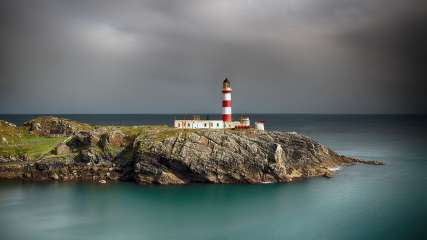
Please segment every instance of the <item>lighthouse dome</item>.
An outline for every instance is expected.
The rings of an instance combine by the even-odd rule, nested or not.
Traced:
[[[225,89],[226,88],[230,88],[231,83],[230,82],[227,77],[226,79],[225,77],[225,80],[223,82],[223,88]]]

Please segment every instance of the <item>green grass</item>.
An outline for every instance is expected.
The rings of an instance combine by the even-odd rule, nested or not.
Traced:
[[[39,136],[28,134],[24,134],[20,136],[13,136],[13,142],[9,142],[8,144],[0,143],[0,156],[10,157],[8,156],[21,157],[26,156],[32,159],[36,159],[41,156],[51,151],[58,144],[66,139],[68,137],[47,137]]]
[[[111,145],[107,145],[105,148],[101,149],[99,149],[103,152],[112,156],[114,156],[121,152],[124,148],[123,147],[119,147]]]
[[[181,129],[172,128],[167,126],[161,126],[144,126],[139,134],[140,135],[152,141],[160,142],[170,137],[173,137],[178,135],[179,133],[185,131]]]
[[[134,137],[140,134],[141,131],[143,130],[144,126],[120,126],[118,129],[122,131],[125,134],[129,136]]]
[[[166,125],[141,125],[137,126],[99,126],[97,127],[102,127],[107,129],[107,131],[119,130],[121,131],[126,135],[131,138],[135,138],[140,135],[153,136],[155,132],[156,134],[156,140],[163,140],[168,137],[170,136],[174,136],[178,131],[182,131],[182,130],[169,127]]]
[[[135,137],[139,135],[145,131],[150,130],[161,130],[170,128],[166,125],[143,125],[139,126],[121,126],[117,128],[122,131],[125,134],[132,137]]]

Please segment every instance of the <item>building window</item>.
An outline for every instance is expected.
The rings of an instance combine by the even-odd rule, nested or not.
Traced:
[[[204,123],[204,127],[207,127],[207,123]]]
[[[189,124],[188,122],[187,127],[190,127],[190,123]]]
[[[219,123],[217,123],[217,127],[219,127]]]
[[[179,127],[181,127],[181,124],[179,123],[176,125]]]

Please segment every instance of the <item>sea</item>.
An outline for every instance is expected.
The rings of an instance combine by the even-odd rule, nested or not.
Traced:
[[[231,185],[143,186],[131,183],[119,183],[106,185],[90,184],[0,182],[0,239],[65,240],[89,239],[93,240],[118,239],[159,240],[182,239],[188,240],[211,239],[300,239],[323,239],[327,240],[342,239],[427,239],[427,115],[322,115],[300,114],[250,114],[251,120],[264,120],[267,130],[291,131],[305,134],[326,145],[341,154],[363,159],[384,161],[385,166],[359,165],[340,168],[335,177],[329,179],[321,177],[285,184]],[[191,118],[183,115],[61,115],[64,117],[93,124],[113,125],[172,124],[174,118]],[[36,115],[0,115],[0,118],[20,125]],[[204,118],[215,119],[217,115],[200,115]]]

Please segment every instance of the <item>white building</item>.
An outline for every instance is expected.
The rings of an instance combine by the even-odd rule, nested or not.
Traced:
[[[220,120],[202,120],[195,119],[191,120],[175,120],[174,123],[174,127],[177,128],[196,129],[200,129],[204,128],[208,129],[223,129],[224,127],[224,121]]]
[[[264,122],[262,121],[256,121],[255,124],[255,129],[260,130],[264,130],[265,129],[264,126]]]
[[[234,121],[228,122],[230,121],[216,120],[201,120],[197,118],[196,118],[192,120],[175,120],[174,122],[174,126],[175,128],[196,129],[223,129],[244,128],[248,128],[250,127],[250,123],[249,118],[245,117],[247,118],[242,118],[241,121]]]

